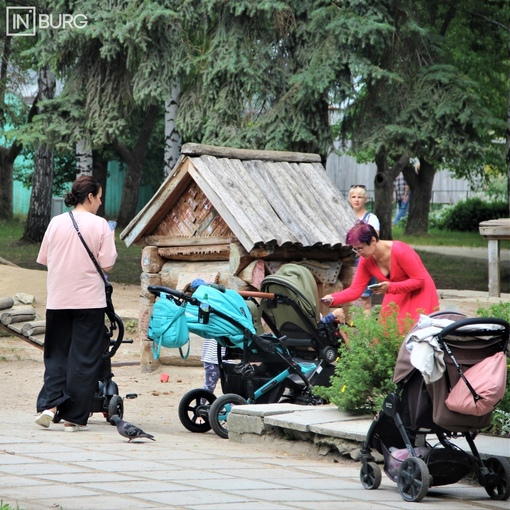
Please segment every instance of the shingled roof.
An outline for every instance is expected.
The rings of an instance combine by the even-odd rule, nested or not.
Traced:
[[[186,144],[182,146],[181,157],[170,174],[149,202],[121,233],[120,237],[129,246],[154,232],[157,226],[177,202],[186,187],[193,180],[247,251],[260,247],[270,246],[283,247],[294,245],[301,247],[322,247],[335,248],[343,245],[346,233],[356,220],[350,205],[327,176],[319,155],[289,152],[236,149],[195,144]]]

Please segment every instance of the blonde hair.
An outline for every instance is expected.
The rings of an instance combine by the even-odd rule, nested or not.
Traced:
[[[349,198],[353,195],[351,194],[357,193],[365,198],[368,198],[368,194],[366,188],[359,186],[354,186],[350,188],[349,193]]]

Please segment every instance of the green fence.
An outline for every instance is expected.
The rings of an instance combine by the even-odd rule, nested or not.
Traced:
[[[120,208],[121,199],[125,176],[125,166],[118,161],[110,161],[108,164],[108,175],[106,188],[105,207],[105,216],[108,218],[116,218]],[[13,214],[16,216],[23,216],[28,214],[30,204],[31,188],[24,187],[20,181],[13,182]],[[154,194],[154,190],[148,186],[144,186],[140,191],[138,199],[137,212],[141,210]],[[54,197],[52,201],[52,216],[59,214],[68,210],[65,206],[62,197]]]

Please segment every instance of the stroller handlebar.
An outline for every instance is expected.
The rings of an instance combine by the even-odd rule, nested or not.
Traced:
[[[239,290],[238,293],[239,294],[243,297],[254,297],[263,298],[274,299],[275,295],[274,293],[270,293],[258,291],[245,291]]]
[[[183,299],[187,301],[191,301],[191,297],[182,292],[177,290],[162,286],[150,285],[148,288],[149,292],[159,297],[161,293],[169,294],[179,299]]]
[[[480,329],[479,331],[475,329],[469,329],[468,334],[478,333],[482,333],[486,334],[491,332],[495,333],[502,332],[507,343],[508,341],[510,329],[510,324],[505,320],[497,318],[481,318],[469,318],[458,320],[442,329],[439,335],[443,338],[454,333],[462,334],[461,329],[467,326],[480,326],[484,325],[491,326],[498,326],[501,328],[495,329]]]

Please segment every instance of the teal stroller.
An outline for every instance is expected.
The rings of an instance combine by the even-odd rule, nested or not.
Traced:
[[[228,438],[227,418],[232,406],[253,403],[266,403],[287,402],[306,405],[324,404],[323,400],[313,395],[313,385],[329,385],[329,378],[334,372],[332,356],[320,357],[325,347],[319,344],[314,351],[315,339],[304,342],[303,323],[299,323],[299,339],[262,332],[259,319],[265,317],[264,309],[279,306],[278,300],[285,302],[287,307],[292,299],[285,295],[276,293],[264,293],[263,306],[250,298],[246,300],[239,293],[229,289],[221,290],[216,286],[200,285],[191,296],[179,291],[159,286],[150,286],[148,290],[161,299],[172,300],[176,313],[180,315],[180,324],[174,328],[180,328],[184,320],[189,331],[202,337],[215,339],[218,344],[218,362],[220,369],[220,378],[223,395],[217,398],[213,393],[202,388],[193,389],[182,397],[178,409],[180,421],[187,430],[197,433],[203,433],[212,429],[219,437]],[[331,343],[331,349],[338,350],[338,339],[334,325],[322,324],[317,317],[317,321],[309,320],[310,330],[320,329],[319,337]],[[157,341],[156,336],[149,326],[148,338]],[[225,347],[225,355],[221,356],[221,347]],[[325,335],[324,328],[329,328],[329,335]],[[309,271],[305,268],[299,267],[300,271]],[[273,305],[268,305],[269,300],[273,300]]]

